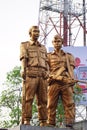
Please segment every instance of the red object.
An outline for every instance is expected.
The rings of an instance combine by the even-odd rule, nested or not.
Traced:
[[[80,65],[81,61],[79,57],[76,57],[75,60],[75,66],[78,67]]]
[[[87,87],[84,85],[80,85],[81,88],[83,93],[87,93]]]

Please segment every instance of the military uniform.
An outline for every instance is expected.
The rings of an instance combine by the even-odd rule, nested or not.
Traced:
[[[73,85],[66,82],[59,81],[57,80],[53,80],[52,82],[52,78],[51,80],[48,91],[48,106],[47,104],[48,112],[48,124],[50,125],[54,125],[55,127],[56,123],[56,110],[58,102],[59,96],[60,94],[64,108],[65,114],[65,119],[66,125],[68,124],[72,124],[74,122],[75,116],[75,107],[73,97],[73,91],[72,87]],[[61,51],[61,55],[55,51],[52,51],[54,52],[48,54],[48,59],[50,71],[51,76],[53,72],[53,74],[57,71],[55,70],[59,70],[62,66],[63,67],[66,69],[58,76],[62,75],[61,76],[65,77],[70,78],[69,71],[68,73],[67,63],[66,54],[63,50],[59,50]],[[69,63],[71,67],[72,68],[76,67],[74,65],[74,57],[70,54],[68,52],[67,56],[68,56]]]
[[[25,67],[25,85],[24,83],[25,87],[24,89],[25,93],[25,101],[23,99],[22,102],[25,102],[23,107],[22,106],[23,111],[22,109],[22,115],[23,121],[27,121],[29,122],[32,117],[32,105],[34,98],[35,94],[36,95],[38,114],[39,121],[43,123],[46,122],[47,118],[47,79],[46,81],[47,77],[48,66],[47,63],[47,54],[45,46],[40,44],[38,41],[36,43],[30,40],[31,41],[23,42],[21,43],[20,50],[20,60],[26,62],[25,65],[23,62],[22,67],[26,66]]]

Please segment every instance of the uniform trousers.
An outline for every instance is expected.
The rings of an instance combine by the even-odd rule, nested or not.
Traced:
[[[68,124],[72,124],[74,122],[75,116],[75,107],[73,97],[73,92],[71,87],[67,85],[62,84],[58,84],[58,82],[55,82],[49,86],[48,93],[48,103],[47,107],[48,111],[48,124],[52,125],[56,125],[56,110],[58,103],[59,96],[61,96],[62,101],[64,109],[65,123]]]
[[[25,92],[26,97],[25,95],[25,104],[23,117],[25,121],[30,121],[30,120],[32,117],[32,106],[34,99],[35,95],[36,96],[36,100],[38,112],[38,117],[40,121],[44,121],[47,120],[47,83],[46,79],[45,79],[42,77],[37,77],[39,76],[35,77],[28,77],[27,75],[26,79]]]

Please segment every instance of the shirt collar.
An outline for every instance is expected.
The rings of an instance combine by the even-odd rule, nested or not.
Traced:
[[[38,42],[40,41],[36,41],[36,42],[31,39],[29,41],[30,45],[35,45],[40,46],[42,45]]]
[[[61,54],[64,55],[65,55],[65,53],[61,48]],[[51,53],[53,54],[57,54],[55,50]]]

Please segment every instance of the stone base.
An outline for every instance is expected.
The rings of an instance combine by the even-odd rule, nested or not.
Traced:
[[[20,128],[22,128],[19,130],[68,130],[66,128],[62,128],[52,127],[46,127],[34,126],[29,126],[25,125],[27,126],[22,125]]]
[[[80,121],[82,122],[78,122],[74,124],[73,129],[68,128],[64,128],[52,127],[45,127],[35,126],[25,125],[21,125],[14,128],[8,129],[9,130],[87,130],[87,121]],[[3,130],[3,129],[2,128],[2,130]]]
[[[83,130],[81,129],[75,129],[65,128],[51,127],[47,127],[33,126],[25,125],[21,125],[14,128],[10,129],[7,130]]]

